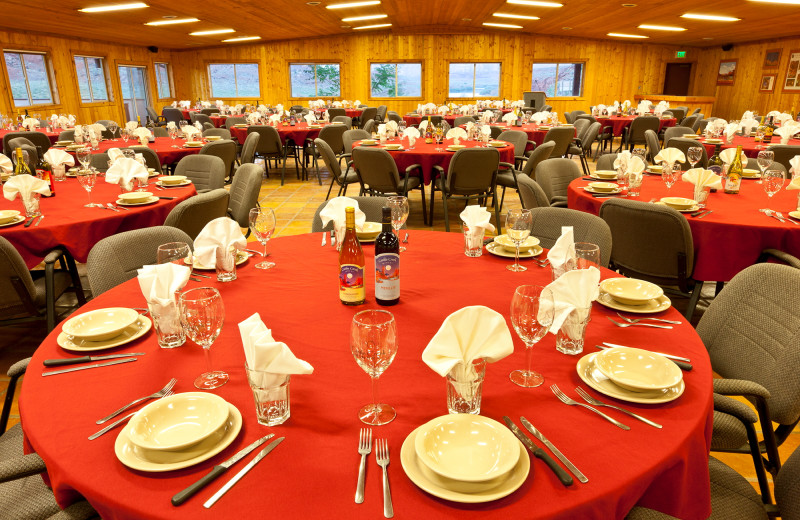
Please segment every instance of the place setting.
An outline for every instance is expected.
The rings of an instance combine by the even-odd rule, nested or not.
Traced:
[[[192,181],[185,176],[179,175],[161,175],[155,183],[158,187],[167,188],[183,187],[192,184]]]
[[[59,346],[65,350],[72,352],[89,352],[109,349],[125,345],[134,341],[145,335],[152,326],[152,321],[135,309],[119,307],[93,310],[70,318],[62,324],[61,330],[56,339]]]

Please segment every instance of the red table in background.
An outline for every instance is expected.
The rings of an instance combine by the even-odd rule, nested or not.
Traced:
[[[180,138],[173,140],[167,137],[156,137],[154,142],[148,143],[148,147],[154,151],[162,164],[174,164],[184,157],[188,155],[196,154],[200,151],[201,147],[183,147],[187,140]],[[92,153],[103,153],[112,148],[123,148],[141,145],[137,141],[132,139],[126,142],[121,139],[100,141],[98,150],[93,150]],[[74,157],[76,153],[75,151],[67,151]],[[173,144],[178,146],[173,148]]]
[[[408,126],[418,126],[423,119],[427,121],[428,116],[414,115],[407,115],[402,116],[404,121],[406,122]],[[461,117],[461,114],[448,114],[444,115],[438,114],[433,116],[438,116],[448,123],[451,127],[454,126],[454,122],[457,117]]]
[[[640,116],[603,116],[595,118],[603,128],[608,127],[612,128],[613,135],[617,137],[621,136],[623,129],[630,125],[635,118]],[[675,126],[677,122],[677,118],[660,118],[658,132],[667,127],[671,127]]]
[[[735,148],[740,145],[748,158],[757,158],[759,152],[766,149],[772,145],[781,144],[780,136],[773,137],[772,142],[768,144],[759,141],[755,141],[754,137],[736,135],[733,139],[733,143],[729,143],[723,136],[721,149]],[[707,143],[705,137],[701,137],[698,142],[703,144],[709,158],[714,154],[716,144],[712,143]],[[794,146],[800,146],[800,139],[791,138],[787,144]]]
[[[217,129],[218,128],[224,128],[226,125],[226,121],[228,116],[210,116],[211,121]]]
[[[57,141],[60,133],[66,129],[58,129],[53,131],[49,131],[39,127],[36,131],[43,133],[47,136],[52,144],[53,144]],[[10,133],[20,132],[20,130],[4,130],[0,129],[0,142],[4,136]],[[25,129],[21,131],[26,131]]]
[[[78,262],[85,262],[92,247],[100,240],[120,232],[163,224],[168,213],[180,202],[197,193],[193,185],[162,190],[151,189],[154,195],[175,197],[174,200],[160,200],[154,204],[139,206],[129,206],[127,211],[123,210],[116,212],[107,209],[83,207],[88,201],[88,195],[75,178],[68,178],[64,181],[55,183],[56,197],[41,197],[40,208],[44,217],[39,225],[26,228],[21,224],[0,228],[0,235],[10,241],[20,253],[30,269],[42,261],[49,251],[58,246],[64,246]],[[105,177],[99,175],[91,194],[92,203],[115,203],[120,192],[119,185],[105,182]],[[0,210],[7,209],[19,210],[24,216],[24,209],[19,195],[13,202],[0,196]],[[151,179],[151,185],[156,179]]]
[[[86,437],[99,429],[94,420],[134,398],[151,393],[173,377],[177,378],[176,392],[195,391],[191,381],[206,367],[202,350],[191,342],[172,351],[158,348],[153,332],[114,352],[147,352],[134,363],[41,378],[43,358],[70,357],[56,345],[57,327],[36,351],[22,384],[20,410],[27,443],[45,460],[57,499],[63,506],[81,492],[105,520],[157,518],[249,518],[267,512],[274,518],[380,518],[383,507],[380,472],[371,454],[367,467],[365,503],[353,503],[359,459],[356,448],[360,427],[356,410],[370,400],[370,378],[356,365],[349,348],[350,323],[355,312],[374,307],[373,274],[366,275],[368,303],[354,308],[340,305],[337,292],[338,255],[332,247],[320,247],[320,233],[272,239],[268,247],[276,267],[268,271],[254,269],[254,257],[238,268],[238,280],[225,284],[214,281],[189,282],[187,288],[210,286],[220,289],[226,308],[225,324],[211,351],[213,368],[228,371],[231,381],[214,392],[241,410],[244,425],[235,441],[212,459],[182,470],[159,473],[133,471],[119,463],[114,454],[116,431],[89,442]],[[485,254],[479,258],[464,257],[462,233],[411,231],[407,251],[402,253],[403,275],[401,302],[390,309],[398,322],[399,348],[396,358],[380,379],[380,399],[395,406],[398,417],[388,425],[372,428],[375,438],[388,438],[391,460],[388,470],[396,518],[600,519],[621,518],[637,502],[684,519],[706,518],[710,512],[707,457],[711,435],[712,382],[709,358],[695,330],[672,308],[662,315],[685,323],[672,330],[615,327],[604,318],[614,313],[594,303],[585,344],[608,340],[691,357],[695,369],[685,373],[686,390],[678,400],[658,405],[621,404],[664,425],[660,430],[611,411],[632,428],[625,432],[590,412],[561,404],[547,387],[554,383],[571,396],[582,383],[575,371],[577,358],[556,352],[551,334],[533,348],[533,367],[545,376],[545,386],[525,390],[508,381],[509,372],[524,365],[523,343],[513,333],[516,352],[487,368],[481,414],[496,419],[526,415],[590,480],[565,488],[540,460],[531,458],[531,472],[521,488],[501,500],[479,504],[460,504],[435,498],[416,487],[403,473],[399,448],[411,431],[431,419],[446,413],[445,382],[422,362],[421,353],[446,316],[467,305],[486,305],[508,318],[511,298],[518,284],[550,282],[550,271],[529,263],[526,273],[512,273],[504,267],[514,260]],[[257,311],[277,340],[286,342],[295,354],[313,365],[315,373],[291,378],[291,419],[273,429],[256,424],[253,400],[244,375],[244,356],[237,324]],[[209,510],[201,505],[245,464],[244,460],[180,507],[171,507],[170,498],[251,442],[270,432],[287,439]],[[81,311],[118,305],[142,307],[145,302],[137,282],[132,280],[91,300]],[[366,265],[373,265],[373,248],[365,245]]]
[[[303,146],[306,139],[313,139],[317,138],[322,127],[326,126],[325,122],[314,125],[314,127],[309,127],[308,123],[302,122],[297,122],[294,126],[281,124],[276,127],[284,145],[291,139],[297,146]],[[236,138],[239,143],[243,143],[247,136],[248,131],[248,127],[234,126],[230,128],[232,137]]]
[[[721,191],[710,194],[706,207],[714,212],[701,219],[686,216],[692,232],[695,251],[695,267],[693,278],[704,281],[728,281],[739,272],[754,263],[764,249],[775,248],[796,256],[800,255],[800,226],[788,222],[782,223],[759,212],[759,208],[770,208],[782,212],[785,218],[789,211],[794,211],[798,204],[798,191],[782,190],[769,200],[762,187],[753,180],[746,179],[742,181],[740,193],[736,195],[725,194]],[[601,204],[609,198],[594,197],[582,188],[589,183],[581,179],[576,179],[570,183],[568,190],[568,207],[597,215]],[[640,196],[631,199],[646,201],[668,196],[667,188],[659,176],[645,175]],[[671,189],[669,196],[693,198],[693,185],[679,180]]]

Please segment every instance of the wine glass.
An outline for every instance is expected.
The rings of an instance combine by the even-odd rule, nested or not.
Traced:
[[[181,265],[185,265],[186,259],[190,258],[192,253],[188,244],[183,242],[170,242],[159,246],[157,250],[157,264],[169,263],[173,263]]]
[[[407,197],[403,196],[392,196],[388,198],[388,205],[392,211],[392,226],[399,240],[399,230],[405,223],[409,214],[409,205]],[[406,248],[401,245],[399,249],[400,252],[406,251]]]
[[[763,150],[759,152],[757,158],[757,163],[761,172],[761,176],[763,177],[766,170],[772,163],[774,159],[774,151],[770,150]],[[756,182],[761,184],[761,178]]]
[[[249,222],[250,228],[258,240],[264,247],[264,255],[265,260],[254,266],[259,269],[269,269],[275,266],[275,263],[267,261],[266,245],[275,230],[276,224],[276,218],[274,212],[271,208],[261,208],[257,207],[251,209],[249,213]]]
[[[780,191],[783,186],[784,181],[783,172],[778,169],[768,169],[762,174],[763,188],[769,198],[772,198],[776,193]]]
[[[513,370],[509,376],[512,382],[520,386],[528,388],[540,386],[544,381],[544,377],[540,374],[531,370],[531,357],[533,345],[543,338],[552,324],[554,315],[554,301],[552,292],[548,288],[534,285],[522,285],[517,288],[511,301],[511,319],[513,328],[526,346],[526,370]]]
[[[80,148],[76,153],[76,157],[83,167],[83,169],[88,169],[89,165],[91,161],[91,153],[90,149],[86,148]]]
[[[118,128],[118,126],[116,123],[112,122],[113,123],[109,124],[108,129],[111,132],[112,136],[112,141],[116,141],[116,132]]]
[[[687,154],[687,158],[690,163],[692,168],[695,168],[697,163],[701,160],[702,156],[703,148],[698,146],[688,147]]]
[[[85,168],[83,169],[79,169],[76,175],[80,184],[87,192],[89,202],[83,207],[104,207],[103,205],[91,202],[91,192],[96,182],[96,178],[97,172],[93,169]]]
[[[396,321],[390,312],[382,310],[367,310],[357,313],[354,317],[351,325],[350,344],[352,353],[358,365],[371,377],[372,389],[372,404],[366,405],[359,410],[359,419],[366,424],[377,426],[389,423],[396,417],[396,411],[391,405],[379,403],[378,399],[377,384],[379,376],[388,368],[396,355],[398,346]]]
[[[122,130],[121,128],[120,134],[121,138],[126,145],[130,137],[130,134],[127,128],[123,128]]]
[[[507,214],[506,221],[506,233],[515,245],[515,264],[505,266],[509,271],[519,272],[527,270],[528,268],[519,264],[519,252],[521,244],[529,237],[531,231],[532,221],[532,215],[529,209],[510,209]]]
[[[217,388],[225,384],[229,378],[228,374],[223,371],[215,371],[211,370],[210,348],[220,333],[224,322],[225,312],[223,301],[221,296],[215,288],[204,287],[187,290],[181,294],[179,303],[182,323],[185,331],[191,340],[202,347],[205,354],[207,371],[194,380],[194,386],[199,389],[209,390]]]
[[[667,187],[668,196],[672,186],[677,180],[677,176],[676,174],[677,168],[671,163],[664,161],[662,164],[662,179]]]

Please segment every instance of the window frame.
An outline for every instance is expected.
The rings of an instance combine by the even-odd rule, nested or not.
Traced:
[[[447,60],[447,94],[446,99],[447,101],[454,100],[462,101],[472,99],[490,99],[502,97],[504,80],[503,73],[505,63],[503,59],[491,60],[479,60],[466,59],[462,60]],[[473,69],[473,91],[472,96],[450,96],[450,66],[457,63],[476,65],[486,63],[497,64],[501,67],[498,76],[498,94],[495,96],[475,96],[475,74]]]
[[[159,101],[173,99],[175,98],[174,80],[172,71],[171,62],[161,61],[153,61],[153,67],[155,80],[156,100]],[[166,70],[169,92],[167,97],[161,97],[161,93],[159,87],[159,78],[158,65],[166,65]],[[259,84],[260,82],[260,72],[259,74]]]
[[[343,70],[341,61],[333,60],[319,60],[315,61],[295,60],[287,60],[287,84],[289,99],[292,100],[312,100],[320,98],[339,100],[343,99],[342,92],[344,91]],[[339,89],[340,91],[338,96],[320,95],[316,95],[308,97],[297,97],[292,95],[291,65],[315,65],[315,91],[316,89],[316,65],[337,65],[339,69]]]
[[[5,79],[8,87],[7,92],[7,97],[9,106],[14,112],[19,112],[33,108],[38,108],[57,107],[61,105],[51,55],[52,53],[50,48],[30,46],[26,45],[25,48],[7,47],[2,47],[2,53],[4,54],[2,62],[2,70],[5,75]],[[52,101],[48,103],[34,104],[19,106],[16,105],[11,87],[11,82],[5,57],[5,53],[30,54],[44,55],[46,72]],[[25,72],[26,87],[30,101],[30,86],[27,79],[27,72]]]
[[[101,105],[113,103],[114,99],[112,86],[110,80],[110,75],[108,67],[108,61],[107,56],[100,54],[91,55],[78,52],[72,52],[72,64],[74,68],[75,78],[75,83],[79,102],[81,106],[97,105]],[[89,70],[86,62],[86,58],[102,59],[103,73],[106,88],[106,92],[108,99],[104,100],[95,100],[91,80],[89,76]],[[83,58],[86,67],[87,79],[89,82],[90,93],[92,101],[84,101],[80,88],[75,60],[77,58]]]
[[[425,99],[424,89],[425,85],[425,75],[426,73],[425,60],[421,59],[395,59],[391,60],[369,60],[367,66],[367,73],[369,84],[368,100],[375,100],[388,101],[397,100],[412,101]],[[420,64],[421,69],[420,92],[420,96],[406,96],[384,97],[372,96],[372,81],[371,68],[373,64],[391,64],[395,65],[402,64],[416,64]],[[397,76],[396,67],[395,69],[395,79]],[[396,82],[395,84],[395,92],[396,90]]]
[[[530,74],[530,79],[529,84],[532,89],[533,75],[533,66],[537,64],[555,64],[558,66],[564,64],[582,64],[581,85],[581,91],[579,95],[565,96],[559,96],[547,97],[547,99],[572,100],[583,100],[587,97],[585,96],[586,84],[586,71],[589,60],[578,58],[566,58],[568,59],[554,60],[533,60],[530,64],[529,68]],[[556,72],[556,78],[558,73],[558,68]],[[558,91],[557,86],[556,88],[556,94]]]
[[[206,74],[208,82],[208,89],[209,97],[217,99],[252,100],[256,101],[260,99],[262,94],[264,91],[261,74],[262,62],[259,60],[210,60],[205,62]],[[213,65],[234,65],[234,79],[236,86],[236,92],[238,95],[238,82],[236,78],[235,66],[241,64],[255,64],[258,68],[258,82],[259,92],[258,96],[235,96],[231,97],[227,96],[218,96],[214,95],[210,67]]]

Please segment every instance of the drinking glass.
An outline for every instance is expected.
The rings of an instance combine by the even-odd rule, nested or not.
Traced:
[[[120,137],[126,145],[130,137],[129,130],[128,132],[127,128],[124,128],[120,130]]]
[[[540,386],[544,381],[544,377],[540,374],[531,370],[531,357],[533,345],[543,338],[552,324],[554,315],[554,304],[553,295],[549,288],[533,285],[522,285],[517,288],[511,301],[511,316],[512,326],[526,347],[526,370],[516,370],[510,373],[510,380],[519,386],[528,388]]]
[[[118,128],[118,124],[111,122],[113,123],[109,124],[108,129],[111,132],[112,136],[112,141],[116,141],[116,132]]]
[[[358,365],[370,376],[372,385],[372,404],[366,405],[359,410],[359,419],[366,424],[377,426],[389,423],[396,417],[396,411],[391,405],[378,402],[378,396],[377,385],[379,376],[389,367],[396,355],[398,346],[396,322],[392,313],[382,310],[367,310],[357,313],[353,318],[351,328],[350,341],[351,351]]]
[[[677,180],[676,170],[671,163],[664,161],[666,162],[662,162],[662,179],[667,187],[667,195],[669,195],[671,191],[671,187],[674,185]]]
[[[199,389],[209,390],[217,388],[225,384],[229,378],[228,374],[223,371],[213,371],[211,367],[210,348],[220,333],[224,322],[225,312],[223,301],[221,296],[215,288],[207,287],[202,287],[188,290],[181,294],[179,303],[182,323],[187,336],[198,345],[202,347],[205,355],[207,371],[194,380],[194,386]]]
[[[575,269],[587,269],[591,267],[599,267],[601,255],[600,254],[600,248],[597,244],[585,242],[575,242],[575,248],[576,260]]]
[[[770,199],[783,187],[784,180],[783,172],[777,169],[767,169],[762,176],[764,190]]]
[[[405,223],[409,214],[409,206],[407,197],[403,196],[392,196],[388,198],[388,204],[392,211],[392,226],[399,240],[399,230]],[[401,245],[399,251],[403,252],[407,249]]]
[[[177,127],[170,127],[168,130],[168,134],[171,139],[173,143],[171,147],[175,148],[179,148],[179,146],[175,144],[175,139],[177,138],[178,132]]]
[[[527,270],[528,268],[519,264],[519,250],[521,245],[530,235],[532,223],[532,215],[529,209],[512,209],[508,211],[506,219],[506,234],[515,243],[515,263],[511,265],[507,265],[506,268],[514,272],[519,272]]]
[[[634,148],[632,152],[632,156],[636,156],[640,158],[646,165],[647,163],[646,158],[647,150],[644,148]]]
[[[696,164],[701,160],[703,148],[698,146],[688,147],[687,154],[687,158],[690,163],[692,168],[695,168]]]
[[[766,170],[772,163],[774,159],[774,151],[770,150],[763,150],[759,152],[757,158],[757,163],[761,172],[761,176],[763,177]],[[756,183],[761,183],[762,181],[760,178]]]
[[[88,169],[91,161],[91,151],[87,148],[80,148],[76,153],[76,157],[83,167],[83,169]]]
[[[259,269],[269,269],[275,266],[275,262],[270,262],[266,260],[266,246],[268,242],[275,230],[276,224],[276,218],[274,212],[271,208],[261,208],[257,207],[251,209],[249,213],[249,224],[252,231],[258,240],[264,247],[264,260],[254,266]]]
[[[183,242],[170,242],[159,246],[157,250],[157,264],[169,263],[173,263],[181,265],[185,265],[186,259],[190,258],[192,253],[188,244]]]
[[[96,178],[97,172],[92,169],[79,169],[76,175],[80,184],[87,192],[89,202],[83,207],[105,207],[101,204],[91,202],[91,192],[96,182]]]

